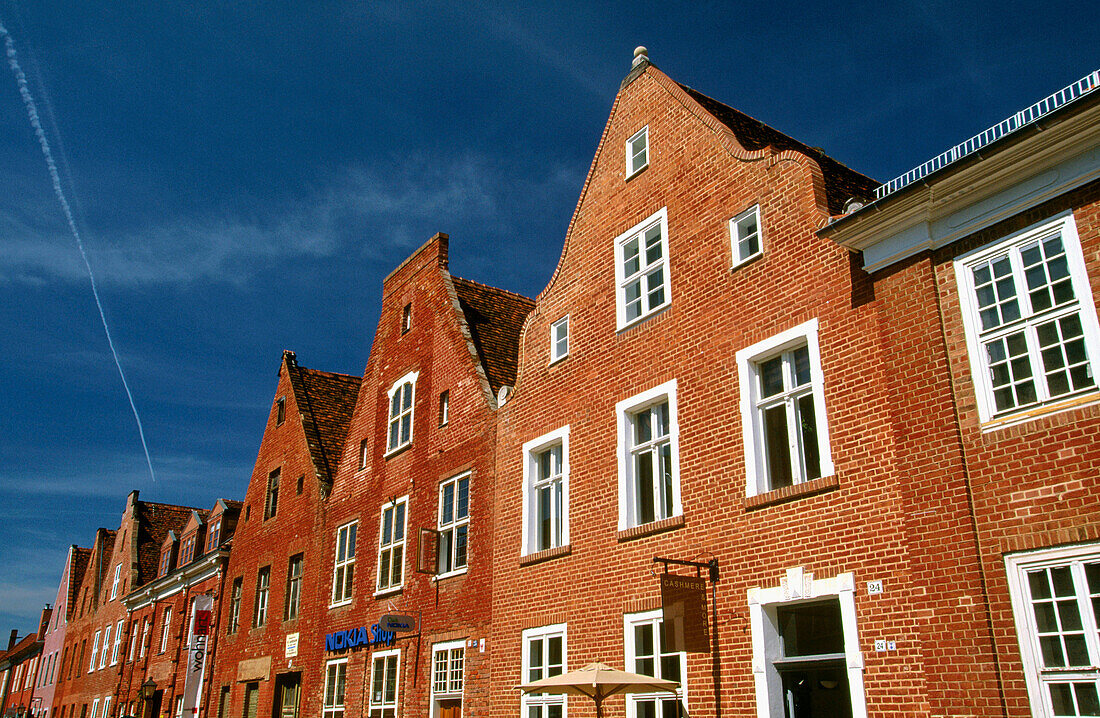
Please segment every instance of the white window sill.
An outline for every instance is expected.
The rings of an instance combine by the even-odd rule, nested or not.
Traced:
[[[663,312],[671,305],[671,300],[666,302],[652,309],[648,312],[636,318],[618,326],[617,332],[622,332],[634,327]]]
[[[552,366],[561,362],[568,358],[569,355],[567,351],[566,353],[556,358],[552,358],[548,364],[548,366]]]
[[[401,593],[403,589],[403,584],[378,590],[374,592],[373,597],[378,598]]]
[[[733,263],[730,269],[731,273],[744,266],[755,261],[756,260],[762,258],[764,254],[762,250],[761,251]]]
[[[1037,419],[1100,403],[1100,393],[1090,390],[1088,393],[1015,412],[988,421],[981,424],[981,433],[988,433],[1025,423]]]
[[[384,453],[383,458],[386,459],[401,453],[410,447],[411,447],[411,440],[406,443],[392,449],[388,449],[386,453]]]
[[[348,605],[352,603],[352,599],[350,598],[338,602],[330,603],[329,606],[330,609],[337,608]]]
[[[623,181],[628,181],[642,172],[650,166],[648,161],[640,167],[636,169],[632,172],[626,175]]]
[[[432,581],[439,581],[458,576],[466,574],[468,571],[468,566],[460,569],[441,574],[437,574],[431,578]]]

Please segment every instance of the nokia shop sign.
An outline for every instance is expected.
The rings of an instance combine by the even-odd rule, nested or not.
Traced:
[[[337,651],[367,646],[368,647],[393,646],[396,639],[396,632],[384,630],[379,624],[375,624],[369,628],[363,627],[354,628],[327,634],[325,638],[325,651]]]

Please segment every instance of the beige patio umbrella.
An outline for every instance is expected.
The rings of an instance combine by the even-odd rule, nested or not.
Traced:
[[[602,703],[605,698],[612,695],[634,693],[667,692],[674,693],[680,685],[676,682],[618,670],[598,662],[589,664],[578,670],[545,678],[516,686],[525,693],[545,693],[587,696],[594,699],[598,718],[602,718]]]

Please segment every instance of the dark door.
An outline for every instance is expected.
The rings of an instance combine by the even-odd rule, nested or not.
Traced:
[[[301,676],[300,672],[280,675],[276,677],[276,697],[273,707],[273,718],[298,718],[298,712]]]
[[[158,718],[160,713],[163,696],[163,690],[156,690],[146,704],[145,718]]]
[[[243,718],[257,718],[258,712],[258,706],[259,682],[246,683],[245,697],[243,707]]]
[[[461,699],[454,699],[450,700],[440,700],[438,718],[460,718],[461,714]]]

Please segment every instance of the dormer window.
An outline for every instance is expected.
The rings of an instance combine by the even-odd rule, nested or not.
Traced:
[[[209,551],[218,546],[220,536],[221,520],[219,519],[212,523],[208,530],[206,550]]]
[[[167,574],[171,566],[171,553],[172,549],[170,544],[162,550],[158,574],[158,576],[163,576]]]
[[[392,453],[410,444],[412,440],[413,422],[413,409],[415,384],[418,372],[410,372],[395,383],[389,392],[390,409],[389,414],[387,453]]]
[[[285,397],[281,397],[276,400],[276,425],[282,425],[285,421],[286,405],[286,401]]]
[[[628,140],[626,144],[626,178],[629,178],[648,166],[649,160],[648,126],[645,126]]]
[[[179,563],[180,566],[184,566],[192,561],[194,557],[195,544],[196,538],[194,534],[184,539],[181,549],[181,553]]]

